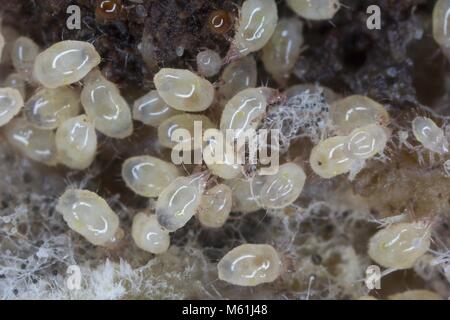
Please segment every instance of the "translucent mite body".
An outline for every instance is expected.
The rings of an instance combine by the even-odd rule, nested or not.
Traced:
[[[86,77],[84,87],[81,93],[81,102],[88,117],[93,123],[96,129],[105,135],[110,137],[122,139],[131,135],[133,130],[133,126],[131,112],[128,104],[123,97],[115,84],[105,79],[99,70],[95,70]]]
[[[47,88],[54,88],[74,83],[82,79],[95,67],[100,63],[101,59],[93,45],[87,42],[67,40],[56,43],[38,55],[35,60],[34,67],[34,77]]]
[[[180,112],[172,108],[161,98],[156,90],[153,90],[148,93],[135,101],[133,107],[133,119],[140,121],[145,124],[153,127],[157,127],[165,120],[169,118],[174,115],[179,114]]]
[[[207,227],[214,228],[219,228],[223,226],[228,218],[231,211],[232,203],[232,191],[227,185],[223,184],[219,184],[214,187],[208,190],[203,194],[202,198],[201,203],[198,210],[197,217],[202,225]]]
[[[187,70],[181,69],[162,68],[154,77],[154,82],[158,93],[166,103],[176,110],[191,112],[198,112],[206,110],[213,102],[215,92],[214,88],[210,82]]]
[[[264,47],[262,51],[262,59],[265,68],[279,84],[284,84],[288,78],[300,54],[301,47],[304,41],[302,33],[303,31],[303,24],[298,18],[287,18],[280,20],[269,42]]]
[[[12,73],[4,80],[3,85],[4,87],[8,87],[19,91],[23,99],[27,98],[26,97],[26,82],[24,77],[18,73]]]
[[[220,98],[227,101],[241,91],[248,88],[255,88],[257,81],[257,69],[255,59],[251,56],[247,56],[235,61],[234,61],[225,67],[220,79],[221,84],[218,90]]]
[[[32,79],[33,68],[35,60],[38,55],[40,50],[38,45],[31,39],[26,37],[19,37],[15,42],[12,49],[11,55],[11,59],[14,67],[16,71],[24,77],[27,81],[31,81]]]
[[[143,250],[155,254],[160,254],[166,252],[170,245],[170,238],[169,233],[160,226],[158,222],[155,214],[149,214],[142,212],[135,214],[133,219],[131,235],[136,245]]]
[[[243,4],[241,10],[238,25],[233,43],[237,51],[238,56],[243,56],[259,50],[268,42],[274,31],[278,20],[277,6],[274,0],[246,0]]]
[[[198,73],[206,77],[210,77],[214,76],[219,73],[222,65],[222,61],[220,55],[216,52],[209,49],[204,50],[198,53],[196,59],[197,65],[197,69]]]
[[[95,245],[104,245],[113,239],[119,225],[119,220],[117,216],[111,209],[104,199],[100,197],[95,193],[87,190],[69,189],[61,195],[56,206],[56,210],[63,215],[64,219],[71,229],[82,235],[82,236]]]
[[[232,189],[233,201],[233,206],[232,208],[233,212],[237,212],[248,213],[254,212],[262,208],[260,198],[261,190],[265,182],[266,177],[257,175],[255,177],[248,179],[240,178],[224,181]]]
[[[433,29],[433,36],[436,42],[445,49],[450,49],[450,0],[438,0],[435,5],[433,11],[432,19]]]
[[[173,164],[151,156],[136,156],[128,159],[123,163],[121,172],[122,178],[125,182],[128,188],[129,188],[139,195],[147,197],[158,197],[164,188],[165,188],[175,179],[181,175],[179,171]]]
[[[65,121],[58,127],[55,138],[58,157],[58,162],[59,162],[72,169],[81,170],[88,168],[94,160],[97,149],[97,136],[93,125],[84,114]]]
[[[286,0],[288,6],[297,14],[302,17],[306,19],[315,20],[328,20],[333,18],[333,17],[340,8],[340,4],[339,0]]]
[[[371,124],[366,126],[356,129],[348,136],[345,146],[345,154],[353,159],[367,159],[371,158],[377,154],[382,152],[385,148],[388,140],[389,135],[388,130],[376,124]]]
[[[244,244],[233,249],[224,256],[218,263],[218,277],[222,280],[235,285],[244,286],[255,286],[264,283],[268,283],[273,281],[278,278],[282,270],[282,264],[279,256],[275,249],[272,246],[263,244]]]
[[[427,149],[433,152],[441,154],[447,153],[449,151],[449,147],[447,139],[444,134],[444,130],[440,128],[436,125],[434,121],[429,118],[421,117],[416,117],[412,122],[412,127],[413,133],[416,139]]]
[[[13,117],[19,113],[24,104],[22,96],[18,90],[11,88],[0,88],[0,127],[8,123]]]
[[[79,114],[81,108],[80,105],[80,94],[77,89],[69,87],[62,87],[55,89],[42,88],[27,101],[24,108],[24,114],[28,121],[37,128],[50,130],[55,129],[64,121]]]
[[[159,224],[165,229],[172,232],[183,227],[196,213],[200,205],[206,181],[206,176],[202,173],[184,177],[180,177],[171,182],[161,193],[158,198],[156,205],[156,213]]]
[[[437,293],[427,290],[408,290],[400,293],[394,294],[388,296],[388,300],[443,300],[441,296],[440,297]]]
[[[53,131],[39,129],[34,127],[22,118],[13,119],[5,128],[5,131],[8,142],[19,150],[28,157],[36,161],[49,165],[56,165],[56,152],[55,135]]]
[[[402,269],[407,269],[412,267],[417,259],[421,257],[430,247],[430,229],[424,223],[397,223],[389,226],[379,231],[370,239],[368,253],[373,260],[380,265],[387,268]]]
[[[331,103],[341,98],[341,96],[328,87],[321,86],[316,84],[300,84],[289,87],[284,93],[288,98],[290,98],[302,94],[307,91],[311,94],[316,94],[320,92],[322,92],[324,96],[327,103]]]

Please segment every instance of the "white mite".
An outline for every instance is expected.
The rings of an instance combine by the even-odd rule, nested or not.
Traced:
[[[216,52],[209,49],[204,50],[198,53],[196,59],[197,65],[197,69],[198,73],[206,77],[212,77],[219,73],[222,66],[222,61],[220,55]]]
[[[390,225],[379,231],[370,239],[369,244],[368,253],[372,260],[384,267],[398,269],[407,269],[412,267],[418,258],[419,258],[428,251],[430,244],[430,228],[423,223],[399,223]]]
[[[223,226],[228,218],[231,211],[232,203],[232,191],[227,185],[223,184],[219,184],[214,187],[208,190],[203,194],[201,202],[197,213],[197,217],[202,225],[211,228],[219,228]]]
[[[142,212],[135,214],[133,219],[131,235],[136,245],[141,249],[154,254],[159,254],[163,253],[167,251],[170,245],[170,238],[169,233],[160,226],[158,222],[155,214],[149,214]]]
[[[56,152],[55,133],[50,130],[43,130],[34,127],[23,118],[15,118],[5,128],[5,132],[8,142],[28,157],[36,161],[44,163],[48,165],[56,165],[57,161]]]
[[[24,105],[23,99],[21,93],[17,89],[9,88],[0,88],[0,127],[10,122],[13,117],[18,114]]]
[[[449,150],[449,144],[443,130],[436,125],[434,121],[429,118],[423,117],[416,117],[412,122],[412,130],[415,137],[425,148],[431,151],[441,154],[447,153]]]
[[[26,97],[26,82],[24,77],[18,73],[12,73],[4,80],[3,85],[4,87],[8,87],[19,91],[23,99],[27,98]]]
[[[172,108],[161,98],[156,90],[151,90],[150,92],[135,101],[133,107],[133,119],[140,121],[145,124],[153,127],[157,127],[165,120],[172,116],[180,113],[181,112]]]
[[[257,69],[255,59],[251,56],[247,56],[231,63],[225,67],[220,79],[221,84],[218,90],[219,97],[227,101],[241,91],[248,88],[252,88],[256,87],[257,79]]]
[[[161,193],[158,198],[156,205],[156,214],[160,225],[167,230],[172,232],[183,227],[196,213],[200,205],[207,177],[203,172],[186,177],[179,177],[172,181]]]
[[[80,234],[90,242],[96,245],[105,245],[113,239],[119,225],[119,220],[117,215],[112,210],[104,199],[100,197],[95,193],[87,190],[69,189],[62,194],[56,206],[56,210],[63,215],[63,218],[71,229]]]
[[[439,45],[448,50],[450,47],[450,0],[438,0],[435,5],[433,11],[432,19],[433,29],[433,36],[435,40]]]
[[[443,298],[436,293],[428,290],[422,290],[418,289],[420,290],[408,290],[400,293],[394,294],[388,296],[388,300],[443,300]]]
[[[333,90],[327,87],[321,86],[314,84],[299,84],[290,87],[283,93],[288,97],[286,98],[291,98],[295,96],[300,95],[308,91],[310,95],[311,94],[317,94],[320,92],[322,92],[324,96],[327,103],[331,103],[341,98],[341,96],[333,91]]]
[[[277,6],[274,0],[247,0],[243,3],[240,13],[238,25],[233,42],[233,44],[239,56],[249,55],[249,53],[258,51],[268,42],[276,27],[278,20]]]
[[[93,70],[86,78],[84,82],[84,87],[81,93],[81,102],[88,117],[98,131],[109,137],[122,139],[131,135],[133,130],[132,118],[130,108],[128,104],[123,97],[115,84],[106,80],[99,70]]]
[[[67,40],[56,43],[38,55],[35,60],[34,67],[34,77],[47,88],[54,88],[74,83],[82,79],[95,67],[100,63],[101,59],[93,45],[87,42]]]
[[[228,252],[218,263],[218,275],[219,279],[238,286],[256,286],[263,283],[268,283],[272,282],[278,278],[282,271],[282,263],[278,254],[272,246],[264,244],[245,244],[237,247]]]
[[[81,170],[88,168],[94,160],[97,149],[97,136],[93,125],[84,114],[65,121],[58,127],[55,138],[58,157],[58,162],[59,162],[72,169]]]
[[[28,121],[37,128],[51,130],[56,129],[62,122],[79,114],[81,109],[80,104],[80,93],[77,89],[69,87],[60,87],[56,89],[52,89],[44,88],[35,93],[26,103],[24,107],[24,114]]]
[[[121,175],[127,186],[129,188],[137,194],[146,197],[158,197],[164,188],[165,188],[175,179],[180,176],[180,172],[172,163],[166,162],[155,157],[149,156],[138,156],[129,158],[123,163],[122,168]]]
[[[33,69],[36,57],[37,57],[40,51],[39,46],[31,39],[27,37],[19,37],[14,43],[11,54],[11,59],[14,67],[16,71],[21,75],[28,81],[33,81]]]
[[[178,69],[162,68],[154,77],[154,83],[159,94],[168,105],[177,110],[191,112],[198,112],[206,110],[213,103],[215,91],[213,86],[208,80],[204,79],[188,70],[182,69]]]
[[[367,97],[358,95],[355,95],[333,102],[330,107],[330,117],[339,134],[346,135],[350,134],[353,130],[368,124],[378,124],[384,127],[389,123],[389,115],[386,110],[382,105]]]
[[[233,201],[233,212],[251,213],[257,211],[262,208],[260,196],[262,188],[266,180],[266,176],[261,176],[257,175],[252,178],[238,178],[230,180],[226,180],[225,183],[232,189]]]
[[[386,146],[389,136],[389,132],[384,128],[376,124],[371,124],[354,130],[347,138],[345,146],[345,154],[353,159],[367,159],[371,158],[377,154],[382,153]]]
[[[313,20],[327,20],[332,19],[341,6],[339,0],[286,0],[288,6],[298,15],[306,19]]]

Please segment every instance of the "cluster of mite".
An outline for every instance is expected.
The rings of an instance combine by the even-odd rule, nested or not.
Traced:
[[[29,158],[49,166],[62,165],[74,170],[85,170],[93,163],[97,150],[97,132],[114,139],[124,139],[133,134],[133,119],[156,129],[161,147],[174,148],[171,133],[178,127],[194,134],[194,121],[201,121],[203,129],[218,133],[234,128],[236,141],[248,128],[258,129],[268,113],[281,99],[317,89],[317,86],[296,86],[282,93],[267,87],[256,87],[257,76],[256,63],[251,54],[261,50],[262,62],[267,72],[280,84],[285,83],[301,53],[303,44],[302,21],[299,17],[278,19],[275,0],[245,0],[242,5],[230,49],[225,58],[208,48],[197,55],[197,73],[188,70],[163,68],[153,78],[155,89],[135,101],[131,108],[115,84],[107,80],[98,67],[102,59],[92,44],[80,41],[61,41],[42,51],[32,39],[20,36],[12,43],[6,43],[0,32],[0,50],[4,48],[3,55],[9,55],[16,72],[7,77],[0,90],[0,126],[8,142]],[[129,158],[123,162],[121,176],[127,187],[139,196],[151,198],[149,209],[134,215],[131,234],[137,247],[154,254],[166,253],[170,245],[170,234],[183,227],[195,216],[204,227],[221,228],[232,212],[250,213],[262,209],[283,209],[293,204],[302,193],[307,177],[301,165],[295,161],[282,163],[274,175],[260,175],[256,167],[250,175],[247,167],[227,159],[235,159],[235,154],[226,154],[223,162],[207,161],[187,177],[181,167],[147,154]],[[393,134],[388,111],[383,105],[365,96],[354,95],[343,98],[326,88],[319,88],[328,102],[326,123],[328,134],[315,145],[309,156],[309,163],[314,173],[326,180],[362,168],[365,162],[382,154]],[[56,209],[62,215],[68,226],[94,245],[109,247],[123,237],[118,216],[100,196],[88,190],[69,188],[59,198]],[[426,221],[391,223],[379,231],[370,239],[368,253],[372,260],[389,271],[412,268],[415,262],[429,250],[431,239],[431,224]],[[234,285],[253,286],[274,281],[285,270],[282,258],[272,246],[267,244],[244,244],[228,252],[217,264],[219,278]],[[417,141],[430,152],[442,155],[450,151],[445,131],[429,118],[417,116],[412,122],[412,131]],[[311,1],[307,0],[287,0],[288,6],[300,17],[307,20],[329,20],[341,7],[338,0]],[[445,53],[450,52],[449,0],[438,0],[433,15],[433,35]],[[211,137],[201,148],[205,159],[221,145]],[[424,298],[438,298],[435,293],[423,290],[404,293],[405,297]],[[221,72],[220,81],[216,87],[208,80]],[[26,86],[37,88],[31,97],[26,97]],[[212,116],[217,110],[221,114],[218,127]],[[230,23],[218,18],[217,29]]]

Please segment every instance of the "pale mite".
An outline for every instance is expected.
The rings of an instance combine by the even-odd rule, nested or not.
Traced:
[[[266,180],[266,176],[255,175],[257,176],[250,178],[238,178],[224,181],[232,190],[233,201],[232,205],[232,212],[250,213],[262,209],[260,196],[261,190]]]
[[[219,279],[238,286],[256,286],[263,283],[268,283],[272,282],[278,278],[282,271],[282,262],[277,252],[272,246],[264,244],[243,244],[229,251],[219,262],[217,267]]]
[[[11,59],[14,67],[16,71],[21,75],[28,81],[33,81],[33,68],[35,60],[38,55],[40,51],[39,46],[31,39],[27,37],[19,37],[14,43],[11,54]]]
[[[88,168],[94,160],[97,149],[97,136],[93,125],[84,114],[76,117],[68,119],[61,124],[56,131],[55,137],[58,160],[59,162],[72,169],[81,170]]]
[[[121,139],[125,138],[131,135],[133,131],[133,126],[130,108],[128,104],[123,97],[115,84],[105,79],[99,70],[94,70],[84,79],[84,86],[81,95],[81,103],[88,117],[98,131],[109,137]]]
[[[433,36],[435,40],[439,45],[448,50],[450,47],[450,0],[438,0],[435,5],[433,11],[432,19],[433,29]]]
[[[306,174],[300,166],[294,163],[285,163],[279,167],[277,173],[267,177],[265,182],[261,189],[260,194],[261,203],[264,208],[269,208],[278,209],[286,207],[294,202],[298,198],[302,191],[306,180]]]
[[[386,146],[388,140],[389,134],[388,130],[384,128],[377,124],[371,124],[354,130],[347,138],[345,146],[345,154],[353,159],[367,159],[371,158],[380,153],[382,153]]]
[[[222,66],[222,59],[218,53],[209,49],[204,50],[198,53],[196,59],[197,65],[197,69],[198,73],[205,77],[212,77],[219,73]]]
[[[153,127],[157,127],[165,120],[172,116],[180,113],[181,112],[172,108],[161,98],[156,90],[151,90],[150,92],[135,101],[133,107],[133,119],[137,120],[145,124]]]
[[[204,173],[198,173],[190,176],[177,178],[170,183],[167,187],[163,189],[158,198],[156,205],[156,213],[159,224],[165,229],[171,232],[173,232],[183,227],[195,214],[199,208],[206,183],[207,177]]]
[[[177,110],[191,112],[198,112],[206,110],[212,103],[214,99],[215,91],[213,86],[208,80],[204,79],[188,70],[182,69],[178,69],[162,68],[154,77],[154,83],[158,92],[161,97],[168,105]]]
[[[49,165],[56,165],[57,161],[56,152],[55,133],[50,130],[43,130],[34,127],[23,118],[15,118],[5,128],[5,132],[8,142],[28,157],[36,161]]]
[[[82,41],[77,41],[67,40],[56,43],[42,52],[36,57],[34,65],[34,77],[44,86],[48,88],[55,88],[71,84],[81,80],[95,67],[100,63],[101,58],[92,44]]]
[[[159,254],[163,253],[167,251],[170,245],[170,237],[168,231],[164,230],[158,223],[157,218],[155,214],[148,214],[144,212],[140,212],[135,215],[133,219],[132,226],[131,234],[134,241],[137,246],[141,249],[154,254]]]
[[[341,96],[328,87],[321,86],[316,84],[297,84],[299,85],[294,85],[288,88],[284,93],[286,95],[288,99],[298,95],[300,95],[306,92],[310,94],[317,94],[320,92],[322,92],[327,103],[331,103],[341,98]]]
[[[347,136],[335,136],[322,141],[312,149],[309,160],[312,170],[318,175],[325,179],[329,179],[341,174],[344,174],[350,171],[356,160],[350,158],[345,151],[347,140]]]
[[[429,250],[431,240],[430,227],[421,222],[419,223],[398,223],[390,225],[374,234],[369,242],[368,253],[371,259],[380,265],[387,268],[402,269],[407,269],[412,267],[418,258],[419,258]]]
[[[389,123],[389,115],[384,106],[367,97],[358,95],[354,95],[334,102],[330,105],[330,118],[338,133],[342,135],[348,135],[355,129],[370,124],[378,124],[384,127]]]
[[[302,33],[303,31],[303,23],[297,18],[286,18],[279,21],[275,30],[269,42],[264,47],[262,50],[262,59],[265,69],[278,83],[283,84],[287,81],[293,68],[299,57],[304,40]]]
[[[70,118],[77,116],[80,112],[81,108],[80,103],[80,93],[78,89],[67,87],[61,87],[54,89],[42,88],[37,92],[25,103],[24,110],[24,114],[28,121],[34,126],[38,128],[52,130],[57,128],[61,123]]]
[[[128,188],[135,192],[137,194],[146,197],[158,197],[164,188],[165,188],[178,177],[180,176],[180,172],[173,164],[151,156],[135,156],[127,159],[123,164],[121,173],[122,177]]]
[[[327,20],[332,19],[341,6],[339,0],[286,0],[288,6],[298,15],[306,19],[313,20]]]
[[[10,122],[13,117],[18,114],[24,105],[24,102],[21,93],[17,89],[9,88],[0,88],[0,127]]]
[[[234,46],[238,56],[244,56],[259,50],[268,42],[276,27],[278,20],[277,6],[274,0],[246,0],[243,4],[240,13],[238,25],[233,42],[233,46]]]
[[[248,88],[252,88],[256,87],[257,81],[257,69],[255,59],[251,56],[246,56],[234,61],[225,67],[222,73],[220,80],[221,84],[218,89],[218,94],[221,99],[227,101],[241,91]]]
[[[198,207],[197,217],[201,224],[206,227],[213,228],[219,228],[223,226],[228,218],[231,211],[232,203],[232,191],[227,185],[223,184],[219,184],[208,190],[203,194],[199,208]]]
[[[422,290],[418,289],[420,290],[408,290],[400,293],[394,294],[388,296],[388,300],[443,300],[441,296],[440,297],[437,293],[427,290]]]
[[[434,121],[429,118],[423,117],[416,117],[412,122],[412,130],[415,137],[425,148],[433,152],[441,154],[447,153],[449,150],[449,144],[447,139],[444,133],[443,129],[439,128]]]
[[[18,73],[12,73],[4,80],[3,85],[4,87],[8,87],[19,91],[23,99],[27,98],[26,97],[26,82],[24,77]]]
[[[109,206],[106,201],[95,193],[87,190],[73,189],[69,189],[61,195],[56,206],[56,210],[63,215],[63,218],[70,228],[81,235],[94,245],[105,245],[114,238],[116,232],[119,226],[119,220],[117,215]]]

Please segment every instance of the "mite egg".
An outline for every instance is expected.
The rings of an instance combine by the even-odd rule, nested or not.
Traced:
[[[119,90],[115,84],[105,79],[99,70],[95,70],[88,75],[84,82],[84,87],[81,93],[81,102],[88,117],[92,122],[97,130],[107,136],[121,139],[130,136],[133,130],[133,126],[131,112],[128,104],[122,96]]]
[[[354,130],[347,138],[345,146],[345,154],[353,159],[367,159],[371,158],[377,154],[383,152],[386,146],[389,135],[386,129],[376,124],[372,124]]]
[[[256,87],[257,79],[257,69],[255,59],[251,56],[247,56],[231,63],[225,67],[220,79],[221,84],[219,88],[218,87],[219,96],[226,101],[227,101],[241,91],[248,88],[252,88]]]
[[[438,0],[435,4],[432,17],[433,31],[433,36],[436,42],[441,46],[448,49],[450,46],[450,0]]]
[[[148,93],[135,101],[133,107],[133,119],[140,121],[145,124],[153,127],[157,127],[165,120],[169,118],[174,115],[179,114],[180,112],[172,108],[161,98],[156,90],[153,90]]]
[[[19,37],[15,42],[12,49],[11,56],[12,62],[15,69],[18,73],[24,77],[28,81],[32,81],[32,76],[33,68],[35,60],[38,55],[40,50],[38,45],[34,41],[29,38],[25,37]]]
[[[146,197],[158,197],[164,188],[165,188],[175,179],[180,176],[180,173],[176,167],[172,164],[151,156],[136,156],[128,159],[123,163],[121,172],[122,178],[125,182],[127,186],[137,194]]]
[[[199,208],[198,207],[197,217],[202,225],[206,227],[213,228],[219,228],[223,226],[228,218],[231,210],[232,204],[232,191],[227,185],[223,184],[219,184],[214,187],[208,190],[203,194]]]
[[[68,87],[61,87],[56,89],[52,89],[44,88],[40,90],[27,101],[24,108],[24,114],[28,121],[37,128],[50,130],[55,129],[64,121],[79,114],[80,110],[80,94],[77,89]]]
[[[19,91],[23,99],[27,98],[26,97],[26,83],[25,78],[18,73],[12,73],[4,80],[3,85],[4,87],[8,87]]]
[[[209,14],[208,21],[208,27],[211,32],[221,35],[226,33],[232,28],[233,24],[233,18],[230,14],[230,13],[224,10],[214,10]]]
[[[230,180],[226,180],[224,183],[228,185],[232,190],[233,201],[232,202],[233,206],[232,208],[233,212],[249,213],[257,211],[261,208],[261,200],[260,198],[261,190],[266,180],[266,176],[261,176],[257,175],[252,178],[238,178]]]
[[[340,8],[340,4],[339,0],[286,0],[288,6],[298,15],[306,19],[315,20],[328,20],[333,18],[333,17]]]
[[[388,300],[443,300],[441,296],[440,297],[437,293],[427,290],[408,290],[401,293],[393,294],[388,296]]]
[[[446,138],[443,130],[436,125],[434,121],[429,118],[423,117],[416,117],[412,122],[412,127],[413,133],[415,137],[425,148],[429,150],[440,154],[447,153],[449,150],[448,142]]]
[[[379,231],[370,239],[368,253],[371,258],[378,264],[386,268],[405,269],[411,268],[414,264],[430,247],[430,229],[423,223],[397,223],[389,226]]]
[[[11,88],[0,88],[0,127],[10,122],[13,117],[19,113],[24,104],[22,96],[18,90]]]
[[[104,245],[113,239],[119,225],[119,221],[118,217],[111,209],[105,200],[93,192],[86,190],[69,189],[59,198],[56,206],[56,210],[63,215],[63,218],[71,229],[80,234],[90,242],[95,245]]]
[[[149,214],[142,212],[136,214],[133,219],[131,235],[136,245],[143,250],[155,254],[159,254],[163,253],[167,251],[170,245],[170,238],[169,233],[160,226],[158,222],[155,214]]]
[[[154,82],[159,95],[160,95],[165,102],[173,108],[181,111],[194,112],[198,112],[203,111],[209,107],[213,102],[215,91],[211,83],[207,80],[202,78],[188,70],[163,68],[154,77]]]
[[[219,73],[222,65],[222,61],[220,55],[216,52],[212,50],[207,49],[198,53],[196,59],[197,65],[197,69],[198,73],[206,77],[210,77],[214,76]]]
[[[218,263],[218,277],[222,280],[235,285],[244,286],[255,286],[264,283],[272,282],[278,278],[282,271],[282,264],[279,256],[275,249],[272,246],[264,244],[244,244],[233,249],[224,256]]]
[[[35,60],[34,67],[34,77],[47,88],[54,88],[74,83],[82,79],[95,67],[100,63],[101,59],[93,45],[87,42],[66,40],[56,43],[38,55]]]
[[[58,162],[59,162],[72,169],[81,170],[88,168],[94,160],[97,149],[97,136],[93,124],[89,122],[88,118],[84,115],[80,115],[80,116],[69,119],[63,122],[57,129],[55,138],[58,157]]]

